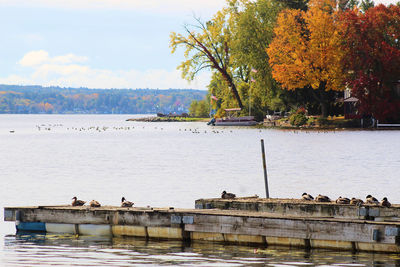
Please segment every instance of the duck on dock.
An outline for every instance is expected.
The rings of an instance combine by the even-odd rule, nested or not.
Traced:
[[[331,199],[327,196],[321,195],[319,194],[315,199],[315,201],[320,202],[331,202]]]
[[[302,195],[302,199],[305,200],[310,201],[314,200],[314,197],[311,195],[307,193],[303,193]]]
[[[339,196],[339,197],[336,201],[337,204],[350,204],[350,199],[348,198]]]
[[[79,201],[75,195],[72,199],[73,200],[72,202],[72,206],[83,206],[86,202],[87,201],[80,200]]]
[[[121,202],[121,207],[131,207],[135,204],[134,203],[125,199],[125,197],[122,197]]]
[[[354,197],[350,200],[350,204],[353,205],[362,206],[360,205],[364,204],[364,201],[360,199],[354,198]]]
[[[391,207],[391,203],[388,201],[387,197],[384,197],[380,203],[380,205],[384,207],[389,207],[387,208]]]
[[[226,199],[233,199],[237,196],[236,195],[232,193],[228,193],[224,190],[221,195],[221,198]]]
[[[370,195],[367,195],[366,198],[366,204],[370,204],[379,205],[379,201],[374,197]]]
[[[91,200],[89,203],[90,207],[101,207],[101,205],[98,201],[94,200]]]

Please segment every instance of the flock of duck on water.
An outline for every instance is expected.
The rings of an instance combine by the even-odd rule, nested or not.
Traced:
[[[83,206],[86,202],[87,201],[79,200],[76,196],[72,198],[72,206]],[[125,199],[125,197],[122,197],[121,202],[121,207],[131,207],[135,204],[134,203]],[[92,200],[87,204],[91,207],[101,207],[101,205],[98,201],[94,200]]]
[[[341,197],[341,196],[337,199],[336,199],[335,203],[340,204],[345,204],[356,205],[360,206],[364,204],[373,205],[377,205],[385,207],[391,207],[391,203],[388,201],[387,197],[384,197],[380,202],[374,197],[370,195],[367,195],[366,198],[365,203],[363,200],[355,198],[354,197],[350,199],[345,197]],[[316,197],[315,198],[311,195],[307,193],[303,193],[301,199],[306,201],[325,202],[332,202],[332,201],[328,196],[320,195],[320,194]],[[222,200],[223,199],[233,199],[237,196],[236,195],[232,193],[228,193],[224,190],[221,195]]]

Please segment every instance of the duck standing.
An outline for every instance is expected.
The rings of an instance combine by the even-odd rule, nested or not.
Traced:
[[[135,204],[134,203],[125,199],[125,197],[122,197],[121,202],[121,207],[131,207]]]
[[[302,195],[302,199],[305,200],[310,201],[314,200],[313,196],[307,193],[303,193]]]
[[[101,207],[101,205],[98,201],[94,200],[91,200],[89,203],[90,207]]]
[[[315,199],[315,201],[320,202],[331,202],[331,199],[327,196],[321,195],[319,194]]]
[[[224,199],[233,199],[237,196],[236,195],[232,193],[228,193],[224,190],[221,195],[221,198]]]
[[[391,203],[388,201],[387,197],[384,197],[380,203],[380,205],[384,207],[389,207],[387,208],[391,207]]]
[[[86,202],[87,201],[80,200],[79,201],[75,195],[72,199],[73,200],[72,202],[72,206],[83,206]]]
[[[367,195],[366,200],[366,204],[370,204],[379,205],[379,201],[374,197],[370,195]]]

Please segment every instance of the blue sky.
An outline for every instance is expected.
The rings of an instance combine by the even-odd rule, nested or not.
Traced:
[[[225,0],[0,0],[0,33],[3,38],[0,44],[0,84],[32,84],[48,86],[53,85],[67,87],[111,88],[182,88],[205,89],[211,75],[206,71],[201,73],[196,81],[189,83],[182,79],[176,67],[184,58],[180,50],[171,55],[169,45],[169,35],[171,31],[182,32],[183,24],[193,22],[193,14],[206,20],[225,5]],[[396,1],[381,1],[386,4]]]

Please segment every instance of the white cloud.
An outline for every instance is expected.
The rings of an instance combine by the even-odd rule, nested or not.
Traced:
[[[27,66],[32,66],[39,65],[49,60],[49,55],[46,51],[42,50],[38,50],[40,51],[32,51],[24,55],[24,56],[18,63],[22,66],[26,67]]]
[[[18,63],[27,74],[23,75],[11,75],[0,79],[0,84],[33,85],[72,87],[107,88],[152,88],[167,89],[172,88],[205,89],[210,79],[210,74],[206,72],[200,74],[196,80],[190,83],[182,79],[179,70],[170,71],[159,69],[155,69],[143,71],[133,70],[117,70],[97,69],[81,64],[89,59],[86,57],[79,56],[72,54],[63,55],[52,57],[44,50],[27,52]]]
[[[29,52],[23,56],[23,58],[17,63],[20,65],[24,67],[32,67],[40,65],[47,63],[62,64],[66,64],[76,62],[81,63],[87,61],[87,57],[79,56],[75,55],[71,53],[66,55],[58,56],[51,58],[47,52],[43,50],[36,50],[38,51],[33,51]]]

